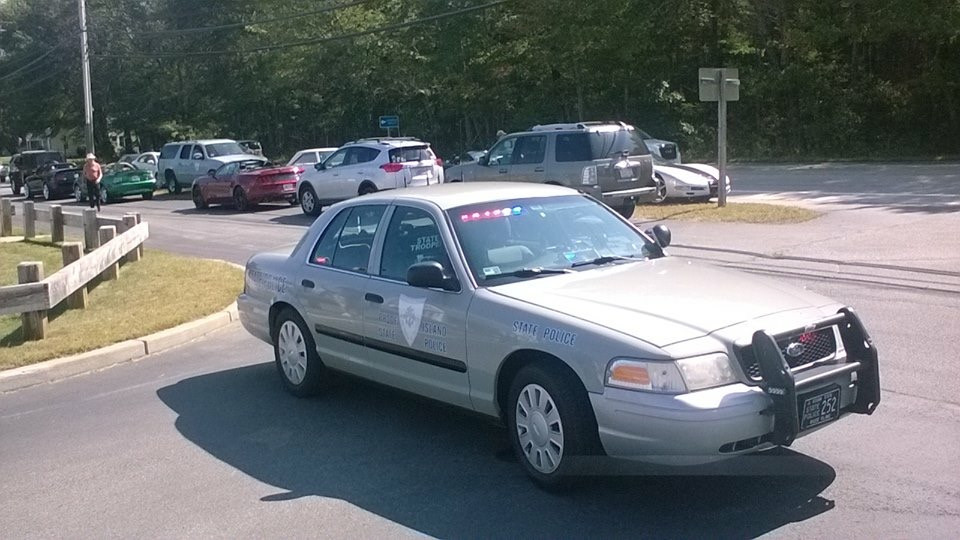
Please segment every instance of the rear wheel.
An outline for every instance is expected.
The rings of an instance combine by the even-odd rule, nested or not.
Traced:
[[[276,366],[284,386],[288,392],[299,397],[308,397],[320,392],[325,376],[325,367],[319,357],[313,338],[299,314],[290,308],[285,308],[279,314],[273,330],[273,338]]]
[[[202,191],[199,186],[194,186],[192,190],[192,199],[194,204],[197,209],[207,209],[208,205],[203,196]]]
[[[108,191],[106,187],[104,186],[100,186],[99,196],[101,204],[106,204],[110,199]]]
[[[625,200],[616,210],[620,215],[629,220],[635,212],[636,206],[636,201],[632,200]]]
[[[566,487],[574,480],[576,471],[575,457],[602,454],[596,421],[584,389],[575,376],[556,367],[538,363],[526,365],[519,370],[511,385],[506,411],[510,439],[518,461],[535,483],[546,489],[558,489]]]
[[[368,194],[377,192],[377,188],[373,185],[368,183],[364,183],[366,184],[361,185],[358,191],[358,195],[362,196]]]
[[[304,184],[299,193],[299,199],[302,211],[305,215],[316,216],[320,214],[321,207],[314,190],[309,184]]]
[[[143,199],[148,200],[152,200],[154,195],[155,194],[151,191],[152,192],[147,192],[143,194]]]
[[[663,178],[659,174],[654,176],[656,190],[654,200],[653,198],[652,202],[657,204],[661,203],[665,201],[667,196],[667,190],[665,182]]]
[[[245,193],[242,188],[238,186],[234,188],[233,195],[233,200],[235,208],[239,211],[246,211],[250,209],[251,205]]]

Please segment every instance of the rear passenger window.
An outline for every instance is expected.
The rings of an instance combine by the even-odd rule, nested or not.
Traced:
[[[356,163],[364,163],[372,161],[380,154],[380,150],[370,148],[362,147],[357,147],[353,149],[356,154]]]
[[[558,134],[556,141],[556,162],[571,162],[592,161],[591,148],[589,138],[586,133],[574,133],[570,134]]]
[[[444,269],[451,272],[450,262],[436,223],[430,214],[420,209],[402,206],[398,206],[393,215],[387,230],[381,260],[380,277],[406,282],[407,271],[410,266],[419,262],[434,261],[440,262]]]
[[[514,164],[538,164],[543,162],[545,156],[546,142],[546,136],[541,135],[537,136],[523,136],[518,139],[518,147],[514,154],[515,158]]]
[[[318,242],[311,257],[310,263],[358,272],[366,272],[373,242],[380,220],[385,210],[384,205],[364,205],[341,211],[328,226]]]
[[[179,155],[180,160],[181,159],[190,159],[190,154],[192,147],[192,145],[184,145]]]

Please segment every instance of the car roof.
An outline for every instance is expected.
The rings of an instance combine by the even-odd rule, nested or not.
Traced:
[[[338,147],[320,147],[316,148],[301,149],[295,153],[299,154],[310,152],[329,151],[334,151],[340,148]]]
[[[421,201],[433,203],[445,210],[470,204],[480,204],[510,199],[577,195],[577,190],[561,186],[544,184],[500,182],[457,182],[429,186],[405,188],[401,190],[391,190],[369,194],[352,200],[360,204],[378,203],[387,204],[394,202],[413,201]]]
[[[180,145],[187,144],[198,144],[205,145],[209,144],[228,143],[234,143],[238,141],[230,139],[202,139],[200,140],[196,140],[178,141],[167,143],[166,145],[176,144]]]
[[[362,145],[373,146],[381,146],[389,148],[415,147],[418,146],[430,146],[430,143],[421,140],[416,138],[408,137],[376,137],[372,138],[364,138],[349,142],[344,144],[344,146]]]
[[[57,150],[27,150],[29,151],[24,151],[16,155],[28,155],[44,153],[55,153],[60,154],[61,152]]]
[[[556,131],[591,132],[610,132],[624,130],[634,130],[634,126],[622,122],[614,121],[607,122],[593,121],[569,123],[556,123],[552,124],[536,125],[531,128],[530,132]]]

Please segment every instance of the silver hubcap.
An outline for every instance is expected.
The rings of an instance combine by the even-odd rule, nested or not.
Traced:
[[[102,187],[100,191],[100,198],[101,202],[106,202],[108,198],[108,194],[106,188]]]
[[[553,399],[543,387],[535,384],[527,384],[520,393],[516,406],[516,424],[520,446],[528,462],[541,473],[548,474],[557,469],[563,457],[564,439],[562,422]]]
[[[49,199],[50,197],[50,193],[48,185],[45,184],[43,187],[43,194],[45,199]]]
[[[82,200],[82,195],[81,190],[79,186],[75,186],[74,192],[75,198],[77,202],[81,202]]]
[[[311,213],[314,209],[315,201],[313,194],[308,190],[303,192],[301,199],[304,210]]]
[[[665,183],[660,177],[655,178],[656,188],[656,202],[660,202],[666,199],[666,187]]]
[[[284,322],[280,329],[278,337],[278,348],[280,361],[285,377],[293,384],[300,384],[305,377],[307,366],[307,357],[306,344],[302,334],[297,324],[289,320]]]
[[[176,182],[173,178],[169,178],[167,182],[168,191],[174,191],[176,187]]]

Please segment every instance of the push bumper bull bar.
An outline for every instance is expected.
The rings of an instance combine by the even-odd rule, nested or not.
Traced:
[[[838,324],[848,361],[833,370],[797,381],[777,344],[775,337],[761,330],[754,333],[752,339],[752,348],[760,369],[762,381],[760,386],[773,402],[774,429],[771,435],[771,443],[788,447],[796,438],[800,430],[800,422],[798,406],[798,392],[833,378],[853,372],[857,372],[857,396],[853,404],[845,411],[860,414],[872,414],[880,401],[880,388],[877,352],[870,337],[859,318],[852,309],[844,308],[835,315],[816,323],[813,327],[800,328],[779,335],[791,335]]]

